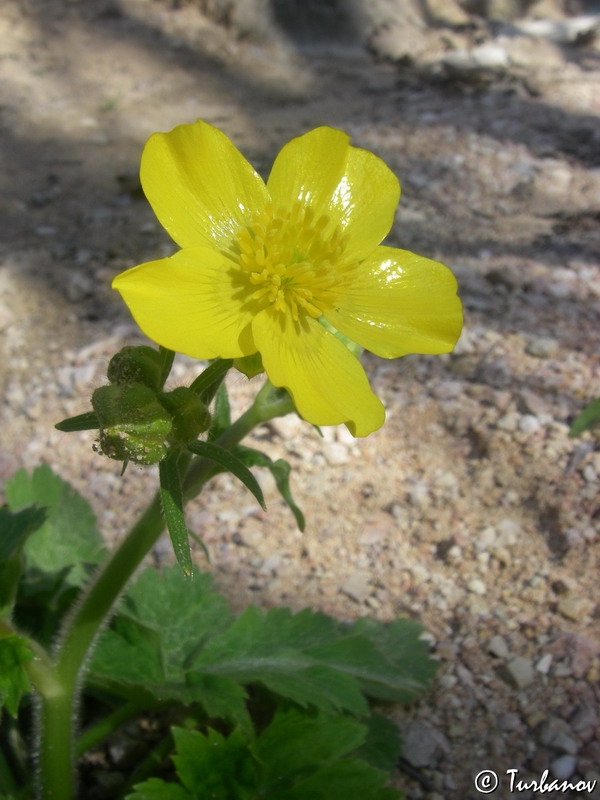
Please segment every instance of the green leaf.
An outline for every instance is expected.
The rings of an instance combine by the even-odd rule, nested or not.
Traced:
[[[373,713],[364,720],[368,730],[366,740],[353,754],[376,768],[388,772],[393,771],[401,755],[401,742],[399,729],[395,723],[387,717],[378,713]]]
[[[209,405],[219,390],[224,395],[227,401],[227,395],[225,390],[221,388],[223,379],[233,363],[233,359],[224,359],[216,358],[193,382],[189,388],[198,395],[205,404]],[[217,400],[217,405],[222,404],[223,400]],[[227,427],[231,423],[227,421],[223,427]]]
[[[89,411],[75,416],[64,419],[55,425],[56,429],[63,432],[71,432],[100,429],[100,423],[95,411]]]
[[[232,451],[247,467],[254,466],[265,467],[269,469],[275,480],[278,489],[284,500],[294,515],[297,524],[300,531],[304,531],[305,527],[305,519],[302,512],[293,499],[289,485],[289,476],[291,471],[291,467],[289,463],[283,459],[279,459],[275,462],[263,452],[255,449],[239,445]]]
[[[22,554],[23,545],[29,535],[39,529],[46,519],[46,510],[37,508],[33,506],[16,513],[11,512],[7,506],[2,506],[0,510],[0,616],[10,616],[12,612],[24,569],[25,563]]]
[[[162,800],[161,788],[164,787],[166,800],[188,798],[220,800],[255,800],[260,797],[270,800],[328,800],[335,796],[347,800],[398,800],[401,795],[397,790],[385,787],[388,775],[355,757],[356,748],[361,746],[367,734],[366,726],[350,718],[305,712],[298,709],[278,709],[271,722],[258,738],[245,736],[241,730],[234,730],[228,737],[210,728],[204,733],[177,728],[172,729],[178,752],[173,758],[181,784],[177,784],[186,794],[169,794],[172,785],[154,779],[138,786],[130,800]]]
[[[0,511],[0,562],[4,561],[15,554],[23,545],[28,536],[40,528],[46,519],[47,514],[46,509],[32,506],[15,513],[6,506],[1,506]]]
[[[268,765],[267,780],[270,789],[275,788],[279,780],[279,776],[284,776],[287,783],[292,778],[310,774],[318,767],[341,758],[354,750],[364,742],[367,732],[367,728],[352,718],[340,715],[331,716],[321,713],[308,713],[299,709],[290,708],[278,710],[272,722],[259,737],[253,749],[258,760]]]
[[[197,795],[191,795],[181,784],[168,783],[160,779],[152,778],[147,781],[135,787],[134,793],[127,795],[126,800],[194,800]]]
[[[159,463],[160,493],[162,508],[176,558],[184,574],[188,577],[192,575],[193,567],[189,542],[189,535],[184,513],[181,480],[178,465],[178,453],[173,453]]]
[[[398,618],[388,623],[383,623],[368,616],[354,622],[347,633],[351,636],[363,637],[369,639],[380,655],[381,667],[378,675],[376,671],[361,675],[361,687],[366,694],[373,698],[387,701],[409,703],[424,692],[437,670],[438,662],[429,656],[429,645],[422,639],[423,627],[415,621],[403,618]],[[393,680],[389,679],[391,675],[395,676]]]
[[[58,476],[46,464],[36,468],[30,476],[24,470],[20,470],[6,483],[5,492],[9,507],[13,512],[34,504],[47,509],[47,519],[41,527],[29,536],[23,548],[28,568],[37,570],[42,573],[57,573],[67,568],[64,577],[68,585],[82,585],[88,574],[84,563],[96,564],[103,558],[105,551],[102,538],[97,529],[94,514],[88,502],[72,487]]]
[[[159,352],[161,359],[161,369],[157,388],[162,389],[171,371],[175,355],[175,352],[160,345],[159,348]]]
[[[210,715],[224,717],[247,725],[248,718],[244,708],[245,692],[236,681],[213,675],[189,681],[187,674],[188,666],[206,641],[226,628],[232,619],[227,600],[214,589],[210,574],[196,572],[192,579],[185,578],[177,566],[164,569],[162,574],[151,568],[144,571],[129,589],[111,629],[102,633],[92,659],[90,670],[90,682],[137,686],[146,690],[159,700],[171,699],[202,704]]]
[[[593,401],[587,406],[583,410],[575,419],[570,427],[569,434],[570,437],[575,437],[592,428],[600,422],[600,398]]]
[[[250,605],[227,630],[210,640],[194,660],[190,674],[190,680],[198,673],[217,675],[230,678],[244,684],[260,683],[267,688],[304,706],[310,704],[327,711],[344,709],[356,714],[366,714],[367,708],[354,676],[336,671],[326,660],[312,657],[312,647],[336,637],[336,622],[323,614],[317,614],[308,609],[294,615],[286,608],[274,608],[266,613]]]
[[[243,800],[251,800],[256,797],[257,779],[257,766],[248,749],[246,738],[240,730],[236,730],[227,738],[209,727],[206,736],[196,731],[189,731],[179,728],[173,728],[173,734],[177,748],[177,754],[173,759],[179,776],[184,786],[195,796],[211,798],[211,800],[227,800],[234,797]]]
[[[263,493],[258,483],[248,468],[235,456],[228,450],[213,443],[198,441],[188,445],[188,449],[195,454],[213,461],[237,477],[249,490],[254,496],[265,511],[266,509]]]
[[[330,800],[333,794],[346,800],[400,800],[402,794],[397,790],[390,787],[385,787],[387,780],[387,775],[373,768],[364,762],[357,759],[339,761],[325,766],[300,781],[293,787],[289,791],[277,794],[277,800]]]
[[[220,383],[217,390],[214,410],[213,415],[213,421],[209,433],[209,437],[211,440],[216,438],[231,425],[231,411],[228,397],[227,388],[225,383]]]
[[[33,654],[26,639],[15,634],[11,634],[0,639],[0,709],[3,704],[13,717],[17,717],[19,704],[22,693],[30,691],[31,687],[24,664],[33,659]]]

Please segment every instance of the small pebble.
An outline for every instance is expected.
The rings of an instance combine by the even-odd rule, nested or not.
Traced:
[[[565,780],[569,778],[574,774],[577,764],[576,758],[572,755],[563,755],[553,761],[550,766],[551,771],[555,778],[559,780]]]
[[[528,659],[521,656],[517,656],[508,663],[501,673],[505,680],[516,688],[521,689],[525,688],[531,684],[535,678],[532,662]]]

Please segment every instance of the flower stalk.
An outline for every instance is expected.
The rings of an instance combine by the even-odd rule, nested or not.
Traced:
[[[31,678],[40,695],[38,797],[42,800],[72,800],[75,794],[75,737],[79,696],[85,664],[90,656],[96,639],[110,619],[119,598],[131,578],[163,532],[165,524],[158,492],[116,550],[107,559],[84,592],[73,614],[66,622],[55,651],[54,664],[45,664],[44,671],[37,676],[30,672]],[[250,408],[216,438],[215,444],[231,450],[257,426],[269,420],[293,411],[292,399],[276,390],[266,381]],[[183,481],[183,495],[184,503],[197,496],[208,481],[220,468],[206,458],[196,458],[191,463]]]

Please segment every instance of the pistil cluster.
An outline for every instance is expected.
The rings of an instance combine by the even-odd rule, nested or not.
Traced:
[[[271,205],[254,218],[249,226],[239,232],[237,242],[239,265],[247,275],[249,288],[257,287],[247,299],[271,305],[279,312],[290,312],[295,322],[303,312],[314,318],[320,317],[327,309],[334,306],[354,265],[352,261],[344,258],[347,239],[338,225],[332,228],[328,215],[316,216],[312,208],[296,201],[289,210],[281,208],[275,211]]]

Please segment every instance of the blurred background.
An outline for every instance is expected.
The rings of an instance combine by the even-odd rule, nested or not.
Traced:
[[[3,0],[0,9],[1,212],[0,217],[0,480],[45,460],[89,498],[109,541],[119,537],[156,485],[152,470],[130,469],[121,479],[118,465],[95,454],[92,433],[60,434],[52,428],[56,421],[87,409],[92,388],[103,382],[108,359],[120,346],[144,341],[110,283],[117,271],[175,251],[142,195],[137,174],[142,146],[150,133],[201,117],[223,129],[265,178],[277,150],[291,137],[322,123],[342,128],[385,160],[400,178],[404,193],[388,242],[446,262],[456,272],[465,308],[465,329],[455,353],[441,357],[412,356],[389,362],[365,355],[366,370],[389,411],[386,426],[367,440],[353,440],[344,427],[326,429],[324,440],[293,416],[257,430],[255,444],[293,463],[293,494],[307,516],[307,531],[300,535],[267,475],[258,474],[270,505],[266,514],[224,476],[189,511],[190,526],[207,542],[216,576],[238,609],[246,604],[312,606],[343,617],[408,615],[424,622],[441,665],[434,691],[415,709],[392,711],[403,730],[411,776],[400,772],[397,779],[410,798],[474,798],[473,776],[485,768],[590,779],[600,766],[599,669],[600,451],[597,432],[569,440],[569,423],[600,391],[600,3],[571,0],[93,0]],[[240,376],[230,377],[231,402],[241,411],[258,385]],[[173,381],[186,384],[199,372],[199,364],[178,356]],[[171,560],[169,540],[160,540],[153,557],[160,562]]]

